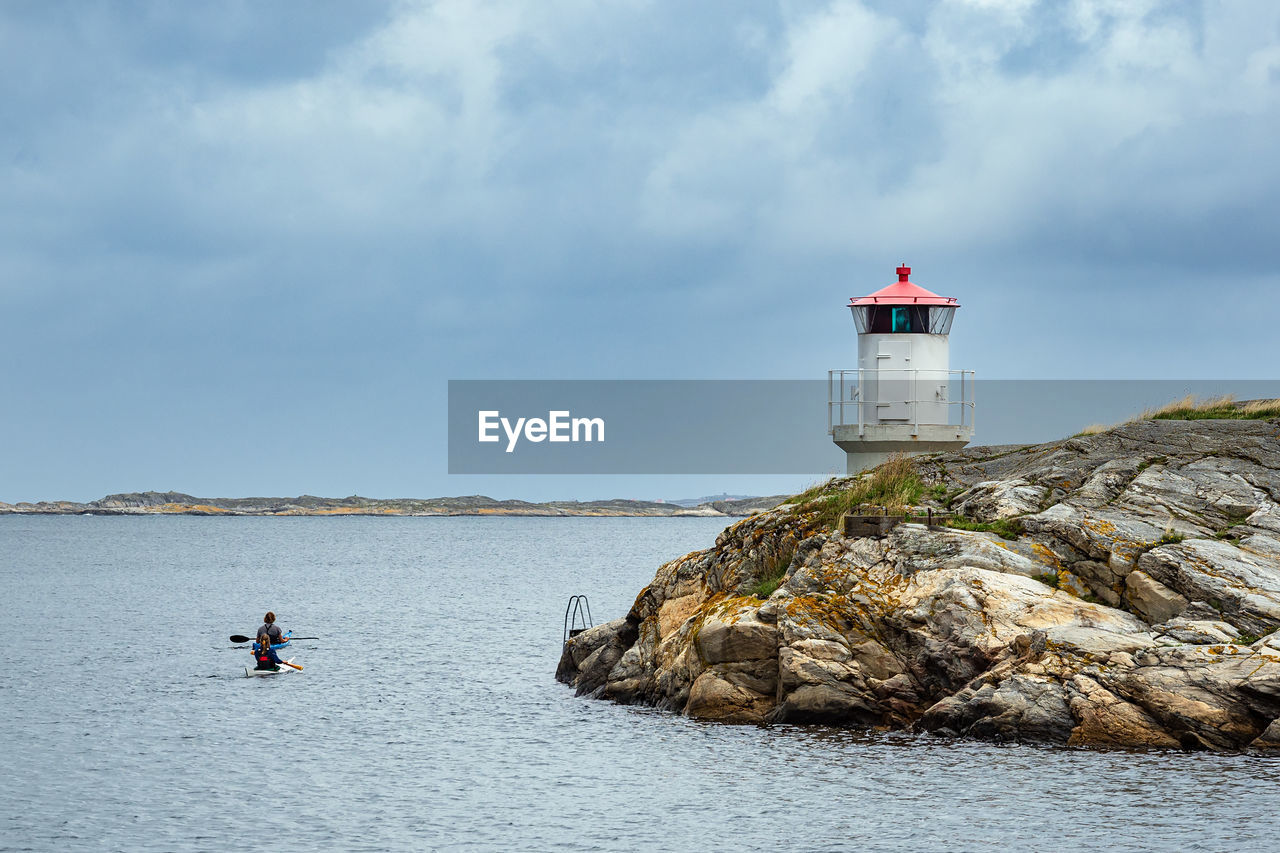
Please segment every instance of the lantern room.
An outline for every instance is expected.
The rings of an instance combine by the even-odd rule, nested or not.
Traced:
[[[874,333],[915,334],[949,334],[955,311],[959,306],[955,298],[939,296],[909,281],[911,267],[901,266],[896,269],[898,281],[868,296],[851,299],[849,305],[859,334]]]

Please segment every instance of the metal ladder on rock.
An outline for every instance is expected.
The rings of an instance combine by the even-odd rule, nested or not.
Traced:
[[[563,642],[567,642],[570,638],[574,637],[593,626],[588,600],[585,595],[572,595],[565,610]]]

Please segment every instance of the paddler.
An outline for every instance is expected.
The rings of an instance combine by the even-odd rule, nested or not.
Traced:
[[[259,633],[254,648],[255,670],[278,671],[282,662],[277,653],[272,647],[271,636],[266,633]]]
[[[257,635],[260,639],[264,633],[268,636],[271,644],[280,644],[284,642],[283,635],[280,627],[274,624],[276,617],[273,611],[269,611],[264,615],[264,624],[258,628]]]

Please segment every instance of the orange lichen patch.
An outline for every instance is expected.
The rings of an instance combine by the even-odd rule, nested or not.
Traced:
[[[798,621],[804,618],[811,618],[833,631],[840,632],[849,622],[847,610],[847,598],[842,595],[802,595],[794,597],[786,603],[786,616]]]
[[[715,605],[713,611],[708,611],[709,616],[711,612],[731,624],[737,622],[747,609],[755,611],[761,603],[753,596],[727,596]]]
[[[1105,519],[1095,519],[1091,518],[1083,521],[1081,525],[1105,535],[1113,535],[1116,531],[1115,524]]]
[[[1135,540],[1117,535],[1117,529],[1114,523],[1105,519],[1087,518],[1081,522],[1081,526],[1084,530],[1092,532],[1110,541],[1110,551],[1117,556],[1133,556],[1160,544],[1160,540],[1148,541]]]
[[[733,596],[722,590],[712,594],[694,611],[700,622],[710,615],[723,616],[738,607],[749,604],[754,607],[759,605],[753,597]]]
[[[1061,561],[1054,552],[1044,545],[1037,543],[1032,543],[1031,550],[1039,561],[1053,567],[1058,570],[1062,570],[1064,567]]]

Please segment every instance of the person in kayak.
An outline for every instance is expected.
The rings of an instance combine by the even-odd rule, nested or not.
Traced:
[[[264,633],[269,637],[272,644],[279,644],[284,642],[283,634],[279,626],[274,624],[276,618],[274,612],[268,611],[264,617],[264,624],[258,628],[257,634],[260,638]]]
[[[278,671],[282,662],[277,653],[272,647],[272,638],[270,634],[260,631],[254,646],[255,670]]]

